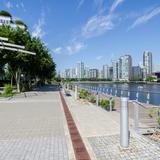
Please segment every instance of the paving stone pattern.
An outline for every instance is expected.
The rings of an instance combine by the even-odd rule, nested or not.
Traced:
[[[27,99],[23,96],[15,97],[8,101],[0,103],[0,160],[69,160],[67,140],[65,133],[64,126],[66,122],[63,111],[60,101],[59,92],[38,92],[34,94],[27,93]]]
[[[89,137],[88,140],[96,156],[97,160],[159,160],[160,158],[160,147],[155,143],[154,143],[151,141],[150,140],[138,135],[131,136],[130,143],[130,145],[128,149],[122,149],[119,144],[120,140],[120,136],[118,135],[113,135],[109,136],[105,136],[93,137]]]

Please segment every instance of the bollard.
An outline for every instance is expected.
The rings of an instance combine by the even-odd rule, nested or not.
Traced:
[[[148,93],[147,96],[147,104],[151,103],[150,102],[150,93]]]
[[[129,126],[128,111],[128,98],[126,97],[121,97],[121,101],[120,116],[120,143],[121,147],[126,148],[129,146]]]
[[[78,98],[78,87],[79,86],[75,85],[75,100],[79,99]]]
[[[109,102],[110,106],[110,113],[112,110],[112,96],[109,100],[110,104]]]
[[[139,95],[138,91],[136,94],[136,101],[138,101]]]
[[[130,98],[130,92],[128,90],[128,98]]]
[[[67,85],[67,89],[69,90],[70,89],[69,82]]]
[[[138,132],[138,128],[139,114],[139,110],[138,105],[135,101],[134,106],[134,128],[136,132]]]
[[[97,91],[96,96],[96,105],[98,108],[99,104],[99,95]]]
[[[123,91],[121,89],[121,98],[123,95]]]
[[[112,94],[112,89],[111,87],[110,94],[111,96]]]
[[[117,89],[115,92],[115,96],[117,96]]]

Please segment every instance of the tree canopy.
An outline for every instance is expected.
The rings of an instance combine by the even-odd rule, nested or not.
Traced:
[[[21,74],[25,75],[25,80],[31,85],[31,80],[44,82],[47,80],[52,78],[55,74],[55,68],[56,66],[50,54],[49,55],[49,51],[44,44],[39,38],[32,37],[27,29],[13,28],[9,26],[2,25],[1,27],[0,25],[0,36],[3,37],[7,37],[9,40],[9,42],[15,44],[25,46],[25,49],[29,51],[37,53],[35,54],[37,55],[32,55],[19,52],[10,51],[6,50],[0,50],[0,63],[4,65],[7,64],[16,82],[17,86],[17,91],[20,92]]]
[[[12,17],[12,16],[9,12],[2,10],[0,12],[0,16]]]

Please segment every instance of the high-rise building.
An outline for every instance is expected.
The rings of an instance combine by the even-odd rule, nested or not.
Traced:
[[[132,69],[132,79],[138,79],[143,77],[143,71],[141,67],[139,66],[133,66]]]
[[[106,65],[103,65],[103,69],[102,74],[103,72],[103,78],[107,79],[108,77],[109,79],[109,67],[106,63]]]
[[[84,73],[84,78],[89,78],[89,67],[85,66]]]
[[[64,78],[66,79],[70,79],[70,69],[65,69],[64,74]]]
[[[109,67],[109,79],[113,79],[113,67]]]
[[[99,77],[98,73],[98,69],[90,69],[89,72],[89,78],[98,78]]]
[[[117,81],[118,79],[118,74],[119,76],[118,69],[118,61],[117,60],[113,60],[112,62],[113,72],[113,81]]]
[[[82,62],[77,62],[76,69],[77,78],[81,78],[79,79],[84,78],[84,63]]]
[[[119,63],[118,67],[119,71],[118,70],[119,74],[119,78],[118,76],[119,80],[125,81],[129,81],[131,79],[132,75],[132,59],[130,55],[123,55],[125,56],[121,56],[119,59]]]
[[[121,56],[117,61],[112,61],[113,69],[113,79],[114,81],[118,80],[123,81],[129,81],[131,79],[132,75],[132,59],[130,55],[123,55],[125,56]]]
[[[148,76],[152,74],[152,53],[148,51],[145,51],[143,55],[143,63],[144,71],[143,73],[144,81],[147,77]]]

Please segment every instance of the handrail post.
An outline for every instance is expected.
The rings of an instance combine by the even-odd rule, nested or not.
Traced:
[[[75,85],[75,100],[79,99],[78,98],[78,87],[79,86]]]
[[[96,96],[96,105],[98,108],[99,104],[99,95],[97,91]]]
[[[139,122],[138,124],[139,120],[139,110],[137,102],[134,102],[134,128],[136,132],[138,132]]]

